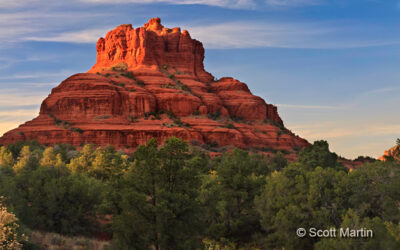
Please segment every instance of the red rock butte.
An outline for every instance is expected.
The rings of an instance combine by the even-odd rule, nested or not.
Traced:
[[[275,106],[266,103],[262,98],[252,95],[246,84],[229,77],[216,80],[203,66],[204,50],[202,43],[192,38],[188,32],[179,28],[164,28],[159,18],[153,18],[142,27],[136,29],[129,25],[122,25],[107,33],[106,38],[100,38],[97,43],[97,63],[86,73],[75,74],[63,81],[42,103],[38,117],[4,134],[0,139],[0,144],[5,144],[34,139],[43,144],[69,143],[78,146],[85,143],[91,143],[102,146],[111,145],[124,149],[132,149],[154,137],[161,143],[168,137],[175,136],[198,145],[211,145],[221,147],[229,147],[252,148],[267,152],[271,150],[286,150],[290,152],[309,145],[307,141],[295,135],[289,130],[285,128]]]

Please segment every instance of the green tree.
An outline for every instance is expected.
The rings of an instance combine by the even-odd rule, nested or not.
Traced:
[[[118,154],[113,146],[109,146],[104,149],[97,148],[94,153],[94,159],[92,163],[92,167],[89,169],[88,174],[97,178],[104,180],[112,178],[119,178],[127,168],[126,158],[123,158],[119,152]]]
[[[44,150],[42,157],[39,162],[41,166],[46,167],[60,167],[65,166],[64,162],[62,160],[61,154],[55,154],[54,149],[53,147],[49,147]]]
[[[93,145],[87,144],[81,150],[76,158],[72,159],[68,167],[73,173],[84,173],[94,177],[98,179],[105,180],[112,178],[119,178],[127,168],[127,158],[122,157],[120,153],[116,152],[114,147],[110,146],[103,149],[99,147],[95,150]]]
[[[20,152],[20,154],[16,162],[13,167],[15,173],[20,174],[23,172],[26,172],[31,171],[37,168],[38,164],[38,155],[33,154],[30,148],[30,146],[23,146]]]
[[[353,208],[362,218],[367,217],[371,218],[378,217],[385,221],[391,221],[396,222],[400,221],[400,215],[398,210],[400,198],[400,167],[390,162],[378,162],[367,164],[360,168],[350,172],[347,180],[352,192],[348,196],[349,207]]]
[[[296,236],[296,232],[297,228],[309,228],[313,227],[323,229],[340,225],[341,218],[347,207],[346,196],[348,193],[348,186],[342,184],[342,180],[348,175],[343,171],[338,171],[331,168],[324,169],[319,166],[312,171],[307,170],[299,163],[288,165],[283,171],[274,173],[267,178],[265,188],[261,195],[254,200],[261,217],[261,224],[264,230],[263,236],[259,239],[264,248],[286,248],[288,249],[301,248],[307,249],[312,247],[316,240],[312,238],[300,238]]]
[[[274,171],[279,171],[281,170],[288,165],[288,162],[283,153],[279,151],[279,152],[275,154],[270,158],[268,160],[268,167],[272,173]]]
[[[113,216],[113,222],[114,236],[120,249],[149,249],[153,246],[157,249],[194,249],[198,246],[201,228],[200,215],[200,205],[196,198],[201,184],[197,169],[186,163],[190,157],[187,143],[175,138],[170,138],[165,141],[165,145],[158,150],[156,140],[150,140],[147,145],[139,146],[134,155],[135,160],[133,165],[124,177],[124,187],[121,193],[121,200],[118,205],[122,210],[121,214]]]
[[[343,218],[343,221],[340,227],[344,230],[348,229],[351,230],[357,230],[361,229],[368,230],[372,230],[372,237],[350,237],[348,238],[340,237],[340,233],[338,229],[336,238],[323,239],[315,244],[315,249],[327,250],[344,249],[342,250],[363,249],[400,249],[400,241],[395,238],[388,230],[387,226],[382,221],[380,218],[376,217],[372,219],[368,218],[360,218],[356,212],[351,209],[349,209]]]
[[[36,218],[33,222],[32,228],[41,230],[54,232],[62,234],[89,234],[97,224],[96,219],[97,212],[102,200],[102,194],[103,186],[101,182],[93,178],[82,175],[69,175],[67,170],[61,171],[55,168],[40,167],[31,174],[29,193],[29,200],[33,218]]]
[[[0,197],[0,249],[9,250],[18,250],[23,248],[22,242],[27,240],[27,237],[19,232],[19,228],[18,219],[13,213],[9,212],[3,203],[4,197]]]
[[[11,151],[6,147],[2,146],[1,148],[0,146],[0,167],[5,166],[13,166],[14,162],[14,160]]]
[[[312,146],[307,147],[302,149],[299,154],[299,162],[306,168],[311,170],[317,167],[328,168],[338,168],[342,170],[347,170],[337,161],[338,157],[336,154],[329,151],[329,144],[325,141],[315,141]]]
[[[251,155],[247,152],[237,149],[230,154],[225,154],[222,158],[213,160],[214,170],[204,177],[201,196],[201,200],[205,209],[205,221],[208,226],[206,233],[207,237],[224,245],[234,245],[240,247],[252,241],[255,234],[261,230],[259,220],[259,216],[253,205],[254,197],[260,193],[265,181],[264,175],[269,171],[266,160],[262,157],[258,155]]]
[[[72,172],[73,173],[88,173],[91,168],[93,162],[95,157],[94,152],[94,146],[91,144],[85,144],[78,154],[78,156],[71,160],[70,164],[66,165]]]

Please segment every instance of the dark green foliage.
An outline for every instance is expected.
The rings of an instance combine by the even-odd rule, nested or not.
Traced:
[[[110,73],[106,73],[105,76],[105,77],[109,77],[111,74]]]
[[[152,120],[156,119],[159,120],[161,119],[161,115],[165,113],[164,111],[160,110],[156,112],[147,112],[145,113],[145,117],[146,119],[150,117],[152,117]]]
[[[196,116],[200,115],[200,113],[197,109],[196,111],[194,111],[192,115]]]
[[[315,141],[313,145],[309,147],[304,148],[299,154],[299,162],[304,166],[309,169],[313,169],[319,166],[325,168],[329,167],[330,168],[340,168],[344,169],[338,161],[338,157],[336,154],[329,151],[329,146],[327,141]]]
[[[136,162],[124,177],[125,187],[121,192],[121,199],[118,206],[122,209],[121,214],[116,216],[113,222],[114,235],[120,249],[149,249],[152,245],[157,249],[194,249],[199,242],[196,238],[200,235],[202,226],[199,215],[201,214],[200,205],[196,199],[201,183],[198,177],[198,171],[193,165],[185,163],[189,157],[187,144],[175,138],[167,139],[164,146],[158,150],[156,141],[151,139],[146,146],[140,146],[135,153]]]
[[[241,116],[237,117],[236,116],[232,116],[230,117],[232,121],[237,122],[243,122],[244,120],[245,119]]]
[[[261,228],[259,221],[260,217],[253,205],[253,201],[255,196],[260,194],[265,181],[264,175],[268,172],[265,159],[264,161],[260,155],[249,155],[249,153],[241,150],[235,149],[231,154],[227,153],[221,158],[213,161],[213,169],[208,176],[204,176],[201,198],[206,211],[204,215],[204,219],[208,227],[206,234],[208,238],[224,243],[224,241],[232,242],[240,246],[245,243],[251,242],[255,233],[260,232]]]
[[[218,142],[214,141],[211,141],[207,143],[202,145],[203,148],[209,151],[217,152],[216,151],[216,149],[219,147]]]
[[[235,129],[235,126],[231,123],[228,124],[223,127],[230,129]]]
[[[279,152],[275,154],[270,158],[268,160],[268,167],[271,171],[271,172],[275,171],[279,171],[285,168],[288,164],[288,162],[284,155],[280,150]]]
[[[136,149],[135,153],[128,155],[112,147],[98,148],[92,145],[84,145],[77,151],[73,146],[65,144],[56,145],[52,148],[45,148],[36,142],[20,142],[0,148],[0,196],[4,196],[9,210],[17,215],[23,227],[64,234],[96,236],[98,232],[112,235],[116,249],[202,249],[206,248],[217,249],[400,249],[400,234],[400,166],[396,158],[389,162],[373,161],[349,172],[339,164],[337,155],[329,151],[329,145],[323,141],[316,142],[308,148],[301,150],[298,162],[290,163],[285,159],[285,154],[267,146],[259,150],[275,154],[267,157],[237,149],[218,157],[209,158],[207,151],[221,152],[222,148],[215,142],[189,148],[188,144],[176,138],[170,138],[160,147],[154,139]],[[373,229],[374,238],[354,239],[296,237],[295,233],[298,227],[323,229],[345,227]],[[112,215],[112,224],[97,223],[106,215]],[[173,121],[185,126],[172,112],[166,112]],[[152,118],[165,112],[160,111],[147,115]],[[358,159],[369,161],[368,156]],[[200,145],[194,140],[192,145]]]
[[[279,128],[284,129],[284,126],[281,124],[273,121],[267,118],[265,118],[264,123],[269,124],[270,124]]]
[[[168,112],[167,110],[167,114],[170,119],[175,119],[176,117],[176,116],[173,112],[169,110]]]
[[[122,76],[135,80],[135,79],[134,75],[132,71],[128,71],[128,72],[121,73],[121,77]]]
[[[317,168],[312,172],[306,172],[298,165],[293,165],[282,169],[284,170],[267,178],[264,192],[256,198],[255,203],[258,210],[262,218],[261,223],[265,233],[261,243],[264,247],[270,249],[277,248],[294,249],[292,248],[307,249],[311,248],[315,241],[313,238],[300,238],[295,236],[296,229],[300,227],[307,228],[313,227],[320,228],[325,228],[329,226],[338,226],[342,214],[344,210],[345,197],[341,195],[346,194],[346,189],[343,189],[339,183],[345,176],[345,172],[339,172],[329,168],[327,169]]]
[[[136,122],[138,118],[137,116],[128,115],[128,120],[132,123]]]
[[[141,80],[136,80],[136,84],[140,86],[145,86],[145,82]]]
[[[182,90],[186,91],[191,92],[191,90],[188,86],[183,84],[181,87]]]
[[[82,129],[73,127],[70,129],[72,132],[76,132],[82,134],[84,131]]]
[[[56,154],[60,154],[62,161],[66,163],[69,163],[71,159],[75,154],[77,152],[75,147],[69,144],[56,144],[54,147],[54,153]]]
[[[211,113],[207,114],[207,117],[210,119],[216,120],[222,115],[218,112],[216,113]]]
[[[39,144],[36,140],[32,140],[30,141],[19,141],[15,143],[11,144],[10,143],[7,147],[10,152],[11,152],[14,159],[17,159],[20,153],[22,148],[25,146],[29,146],[32,152],[33,151],[42,151],[44,150],[44,146]]]
[[[175,125],[179,127],[190,127],[190,124],[183,122],[179,117],[175,117],[173,120]]]
[[[92,178],[76,175],[67,175],[63,174],[64,170],[44,168],[40,168],[32,173],[30,183],[29,199],[32,207],[31,211],[32,215],[35,220],[32,225],[32,228],[48,231],[56,232],[62,234],[87,234],[94,230],[96,224],[95,215],[96,207],[100,205],[101,199],[101,183]]]

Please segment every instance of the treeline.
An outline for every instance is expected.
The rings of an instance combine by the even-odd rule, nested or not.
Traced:
[[[236,149],[219,157],[213,158],[176,138],[170,138],[160,147],[154,139],[141,146],[131,155],[116,151],[114,147],[98,148],[92,145],[85,145],[80,151],[69,145],[56,145],[52,147],[44,147],[35,142],[21,142],[0,148],[0,196],[4,196],[8,211],[14,213],[19,219],[21,233],[29,234],[29,230],[37,230],[69,235],[82,235],[90,237],[111,236],[114,249],[313,249],[400,249],[400,166],[396,160],[370,163],[352,171],[347,171],[338,160],[337,155],[330,152],[327,142],[319,141],[301,151],[297,163],[288,163],[281,152],[270,158]],[[308,236],[301,238],[296,235],[296,229],[313,227],[318,229],[341,228],[359,229],[364,228],[373,230],[374,236],[370,238],[316,238]],[[25,240],[23,244],[26,249],[33,249],[35,245]]]

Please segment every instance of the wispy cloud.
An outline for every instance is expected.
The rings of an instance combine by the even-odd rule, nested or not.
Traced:
[[[321,4],[322,1],[320,0],[265,0],[266,4],[271,6],[278,7],[293,7],[311,5],[316,5]]]
[[[307,105],[289,104],[276,104],[279,108],[283,108],[298,109],[331,109],[329,110],[335,109],[339,109],[343,107],[334,106],[318,105]]]
[[[57,42],[80,43],[95,43],[99,38],[104,36],[107,32],[109,30],[113,28],[114,27],[106,27],[108,28],[92,29],[84,30],[72,32],[65,32],[58,34],[46,36],[33,36],[24,38],[24,40],[33,41],[40,41]]]
[[[257,4],[252,0],[79,0],[82,2],[98,4],[126,4],[130,3],[137,4],[143,4],[162,3],[180,5],[188,5],[192,4],[205,5],[222,7],[227,8],[252,8]]]
[[[226,8],[238,8],[243,9],[252,8],[257,5],[254,0],[72,0],[68,2],[69,5],[88,4],[96,5],[103,4],[108,4],[112,5],[119,4],[149,4],[162,3],[176,5],[205,5],[221,7]],[[6,0],[0,0],[0,9],[6,9],[25,8],[29,6],[48,5],[58,6],[62,3],[56,1],[46,0],[12,0],[14,1]]]
[[[52,73],[46,72],[37,72],[25,74],[14,74],[10,75],[0,76],[0,80],[12,80],[19,79],[17,80],[26,79],[40,79],[52,77],[67,77],[72,74],[76,73],[77,72],[67,71],[62,71],[60,72],[56,72]]]
[[[337,122],[321,122],[323,123],[301,124],[291,124],[290,128],[296,131],[301,131],[301,136],[302,136],[311,140],[325,139],[329,139],[343,137],[350,138],[370,136],[398,135],[400,134],[400,124],[369,123],[362,125],[359,123],[348,124],[348,127],[338,126]]]
[[[2,91],[0,94],[0,108],[3,110],[8,108],[6,107],[24,107],[28,105],[35,105],[39,106],[42,101],[48,94],[48,93],[41,92],[37,93],[27,92],[21,92],[21,90],[18,91],[20,92],[15,91],[11,91],[6,89],[2,89]],[[0,116],[1,118],[1,113]]]
[[[362,25],[340,21],[322,22],[324,21],[314,22],[301,21],[299,22],[283,22],[269,21],[257,22],[241,21],[198,26],[190,26],[189,30],[194,37],[204,42],[207,48],[218,49],[243,48],[277,47],[284,48],[326,48],[330,49],[343,48],[351,48],[390,45],[400,43],[400,36],[394,36],[389,39],[384,37],[380,38],[377,34],[387,31],[381,27],[370,27],[367,29]],[[358,37],[350,35],[357,31]]]
[[[208,49],[256,48],[270,47],[285,48],[319,48],[330,49],[351,48],[388,45],[400,43],[400,37],[394,37],[390,39],[380,38],[376,34],[371,27],[367,30],[362,27],[355,24],[345,24],[339,21],[335,22],[287,22],[265,21],[257,23],[246,21],[238,21],[234,22],[230,22],[199,26],[190,24],[186,25],[193,37],[203,42]],[[111,27],[105,28],[95,28],[73,31],[47,33],[43,35],[27,36],[23,40],[77,43],[95,43],[99,37],[104,36]],[[347,35],[353,31],[357,31],[359,34],[358,38]]]
[[[21,124],[32,119],[37,116],[39,111],[37,107],[36,109],[23,109],[13,110],[12,112],[6,111],[0,111],[0,136],[1,136],[6,132],[17,127]]]
[[[82,23],[92,26],[91,22],[95,20],[102,20],[101,17],[105,17],[111,15],[106,13],[100,12],[93,13],[80,11],[64,12],[48,9],[34,11],[22,9],[16,9],[0,15],[0,47],[4,47],[11,46],[16,43],[26,41],[28,37],[36,38],[42,36],[46,37],[50,35],[66,33],[66,29],[78,30],[82,25]]]

